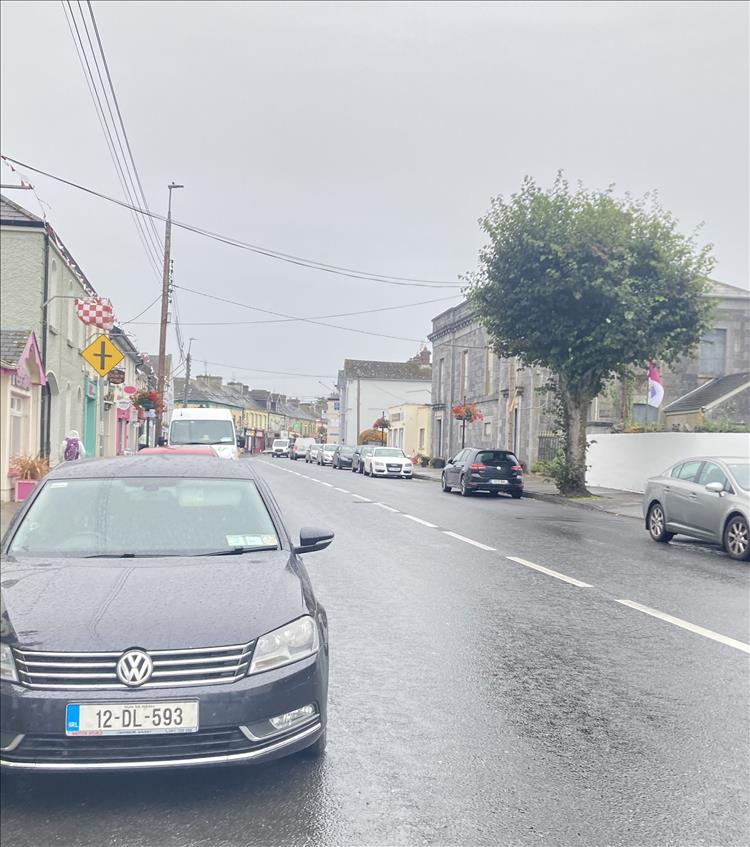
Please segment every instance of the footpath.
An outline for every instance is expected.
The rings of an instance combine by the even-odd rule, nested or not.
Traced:
[[[633,518],[639,520],[643,520],[642,509],[642,494],[606,488],[590,487],[591,497],[568,497],[559,494],[554,483],[544,477],[533,474],[524,474],[524,496],[531,498]],[[429,468],[419,468],[414,471],[415,478],[429,480],[439,483],[441,479],[441,470]]]

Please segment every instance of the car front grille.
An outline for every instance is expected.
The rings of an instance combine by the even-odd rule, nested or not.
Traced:
[[[124,652],[45,652],[12,648],[20,683],[30,688],[75,690],[104,689],[133,690],[120,681],[116,673],[117,662]],[[147,651],[153,662],[154,669],[149,681],[141,685],[138,689],[231,683],[243,677],[247,670],[254,642],[248,644],[219,647]]]
[[[9,753],[4,753],[3,758],[12,762],[58,762],[81,763],[147,761],[240,753],[252,749],[253,745],[238,728],[207,729],[188,734],[94,737],[69,737],[49,734],[27,735],[16,749]]]

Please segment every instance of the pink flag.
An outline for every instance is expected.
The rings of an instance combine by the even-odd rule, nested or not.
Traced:
[[[661,405],[664,395],[664,389],[659,371],[653,361],[650,361],[648,368],[648,405],[657,408]]]

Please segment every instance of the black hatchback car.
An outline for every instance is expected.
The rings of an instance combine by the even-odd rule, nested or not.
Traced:
[[[62,771],[162,768],[266,761],[300,751],[318,755],[325,749],[328,676],[328,630],[325,609],[317,602],[300,554],[326,548],[334,535],[324,530],[302,529],[299,545],[293,544],[270,490],[248,462],[230,462],[218,458],[151,455],[66,463],[51,471],[17,515],[2,541],[2,627],[0,631],[0,764],[5,768]]]
[[[523,472],[521,464],[513,453],[506,450],[465,448],[448,462],[442,473],[442,490],[447,493],[456,488],[464,497],[478,491],[485,491],[493,495],[508,494],[515,499],[521,498],[523,493]]]
[[[335,450],[332,461],[332,467],[335,469],[351,469],[356,448],[348,445],[339,445]]]

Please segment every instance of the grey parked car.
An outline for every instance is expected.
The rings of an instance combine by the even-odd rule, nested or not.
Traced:
[[[333,533],[313,528],[301,529],[299,544],[293,544],[271,492],[249,463],[209,457],[141,455],[61,464],[44,479],[18,513],[3,540],[2,616],[0,622],[0,766],[10,769],[64,771],[159,768],[262,762],[300,751],[319,756],[325,747],[328,674],[328,631],[325,610],[317,601],[300,554],[327,548]]]
[[[750,460],[743,458],[696,457],[679,462],[660,475],[648,480],[643,502],[646,527],[654,541],[669,542],[678,533],[721,544],[731,558],[743,561],[750,559]]]

